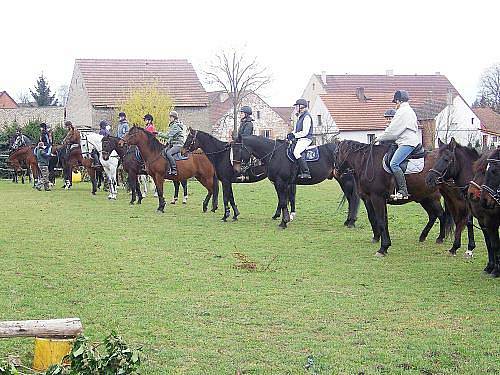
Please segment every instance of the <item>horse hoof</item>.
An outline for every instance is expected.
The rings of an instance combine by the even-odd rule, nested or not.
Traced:
[[[349,228],[355,228],[355,224],[354,223],[350,223],[346,226]]]
[[[444,241],[444,239],[438,238],[436,240],[436,244],[442,244]]]
[[[227,218],[225,217],[224,216],[221,220],[221,221],[226,222],[227,222]]]
[[[232,220],[233,221],[238,221],[238,218],[237,217],[233,217]]]
[[[290,222],[294,220],[296,216],[296,212],[291,212],[290,215],[289,220]]]
[[[449,257],[450,256],[455,257],[456,255],[456,251],[450,250],[448,252]]]
[[[376,257],[385,257],[386,254],[384,253],[379,252],[381,251],[377,251],[375,254]]]
[[[208,207],[203,206],[202,209],[203,213],[206,213],[208,209]],[[213,210],[212,212],[214,212]]]
[[[489,277],[493,278],[497,278],[500,277],[500,270],[495,270],[489,274]]]
[[[157,212],[157,214],[164,214],[164,211],[159,209],[155,212]]]
[[[467,250],[466,252],[465,250],[464,257],[464,258],[468,259],[473,258],[474,254],[472,250]]]
[[[130,205],[134,205],[136,203],[132,201],[131,200]]]
[[[374,237],[373,239],[372,237],[371,243],[374,244],[379,242],[380,238],[378,238]]]

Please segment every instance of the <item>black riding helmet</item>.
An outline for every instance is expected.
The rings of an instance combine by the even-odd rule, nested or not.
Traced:
[[[148,121],[154,122],[153,121],[153,116],[150,114],[146,114],[143,119],[143,120]]]
[[[106,127],[108,125],[106,121],[104,120],[102,120],[99,125],[101,129]]]
[[[386,118],[393,118],[395,116],[396,112],[394,109],[389,109],[385,111],[384,116]]]
[[[247,106],[242,106],[240,110],[240,112],[245,113],[247,116],[252,115],[252,111],[251,107]]]
[[[42,127],[45,131],[47,128],[47,124],[45,123],[41,123],[40,126],[41,129]]]
[[[403,90],[397,90],[394,95],[392,102],[394,103],[401,102],[408,102],[409,100],[409,96],[407,91]]]
[[[294,106],[299,106],[308,107],[308,103],[305,99],[301,98],[299,99],[295,102]]]
[[[126,114],[124,112],[120,112],[119,115],[119,117],[126,117]]]

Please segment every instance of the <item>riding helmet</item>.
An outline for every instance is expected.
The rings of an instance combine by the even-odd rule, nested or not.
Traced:
[[[175,119],[178,119],[178,115],[177,111],[172,111],[169,113],[169,117],[171,117]]]
[[[392,101],[393,103],[402,102],[408,102],[409,100],[409,96],[407,91],[403,90],[397,90],[394,95],[394,97]]]
[[[46,130],[47,128],[47,124],[45,123],[41,123],[40,126],[40,128],[42,128]]]
[[[120,112],[119,115],[119,117],[126,117],[126,114],[124,112]]]
[[[247,106],[242,106],[240,110],[240,112],[245,113],[247,115],[252,115],[252,111],[251,107]]]
[[[108,125],[106,121],[107,120],[102,120],[99,125],[101,127],[99,128],[104,128]]]
[[[64,125],[66,127],[72,126],[71,127],[73,126],[71,121],[66,121]]]
[[[294,106],[302,106],[307,108],[308,107],[308,103],[305,99],[301,98],[299,99],[295,102]]]
[[[143,119],[146,121],[151,121],[152,123],[153,119],[153,116],[150,114],[146,114]]]
[[[386,118],[393,118],[395,116],[396,112],[394,109],[389,109],[385,111],[384,116]]]

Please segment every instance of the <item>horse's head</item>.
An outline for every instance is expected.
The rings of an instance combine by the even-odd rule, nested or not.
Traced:
[[[109,136],[104,136],[101,141],[102,145],[102,156],[105,161],[109,160],[109,155],[110,157],[111,152],[115,150],[117,146],[117,141],[114,137],[107,135]]]
[[[494,152],[490,154],[487,160],[488,163],[486,169],[484,182],[481,186],[481,190],[480,201],[482,207],[488,209],[492,209],[499,205],[500,205],[500,148],[497,148]]]
[[[199,142],[197,138],[198,132],[198,131],[189,127],[188,130],[188,134],[186,138],[186,140],[183,146],[183,148],[189,152],[192,152],[199,148]]]
[[[438,144],[439,146],[437,159],[427,175],[425,180],[427,185],[434,188],[445,180],[454,178],[458,173],[459,164],[457,163],[456,150],[461,147],[453,137],[450,142],[447,144],[438,139]]]
[[[144,130],[134,124],[124,136],[123,139],[119,142],[119,146],[123,146],[124,144],[135,145],[136,145],[142,141],[140,140],[145,140],[147,137]]]

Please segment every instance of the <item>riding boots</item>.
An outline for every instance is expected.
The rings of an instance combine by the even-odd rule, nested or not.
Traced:
[[[306,161],[305,161],[303,157],[297,159],[297,161],[299,168],[300,172],[298,176],[299,179],[311,179],[311,175]]]
[[[391,196],[392,199],[397,200],[401,200],[408,199],[409,196],[407,188],[406,181],[404,174],[401,170],[397,171],[393,171],[393,174],[395,178],[396,182],[398,186],[397,193],[392,195]]]

